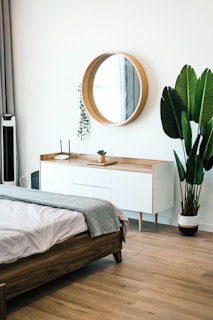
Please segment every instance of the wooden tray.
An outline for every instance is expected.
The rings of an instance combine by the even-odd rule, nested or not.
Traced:
[[[87,163],[90,165],[103,166],[113,165],[111,164],[115,164],[119,161],[109,161],[101,162],[95,161],[91,161]]]

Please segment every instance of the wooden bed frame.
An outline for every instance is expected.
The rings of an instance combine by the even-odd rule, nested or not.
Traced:
[[[0,320],[6,320],[6,301],[14,297],[62,276],[80,268],[93,261],[95,261],[108,255],[113,254],[115,259],[118,263],[122,262],[121,249],[122,251],[122,227],[120,231],[105,235],[93,238],[90,237],[88,232],[72,237],[61,243],[55,245],[47,251],[43,253],[24,258],[8,264],[4,264],[0,265]]]

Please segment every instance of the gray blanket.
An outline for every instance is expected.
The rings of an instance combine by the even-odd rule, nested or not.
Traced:
[[[119,230],[121,225],[117,216],[115,208],[110,202],[104,200],[93,198],[55,193],[43,191],[32,189],[23,188],[15,186],[0,184],[0,198],[31,203],[59,208],[67,209],[80,212],[83,214],[87,223],[91,238],[104,234],[115,232]]]

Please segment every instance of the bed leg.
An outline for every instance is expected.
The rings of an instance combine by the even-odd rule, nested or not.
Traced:
[[[113,255],[115,259],[115,260],[117,263],[121,263],[122,261],[122,256],[121,251],[120,251],[113,253]]]
[[[0,320],[5,320],[6,318],[6,292],[5,287],[7,286],[3,283],[1,283],[0,286]]]

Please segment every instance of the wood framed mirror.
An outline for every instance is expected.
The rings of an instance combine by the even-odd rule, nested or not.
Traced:
[[[82,82],[82,96],[84,104],[89,114],[97,121],[105,125],[118,126],[124,125],[129,123],[136,119],[143,110],[147,98],[148,90],[148,83],[146,75],[142,66],[136,58],[129,54],[121,52],[110,52],[98,56],[88,66],[84,74]]]

